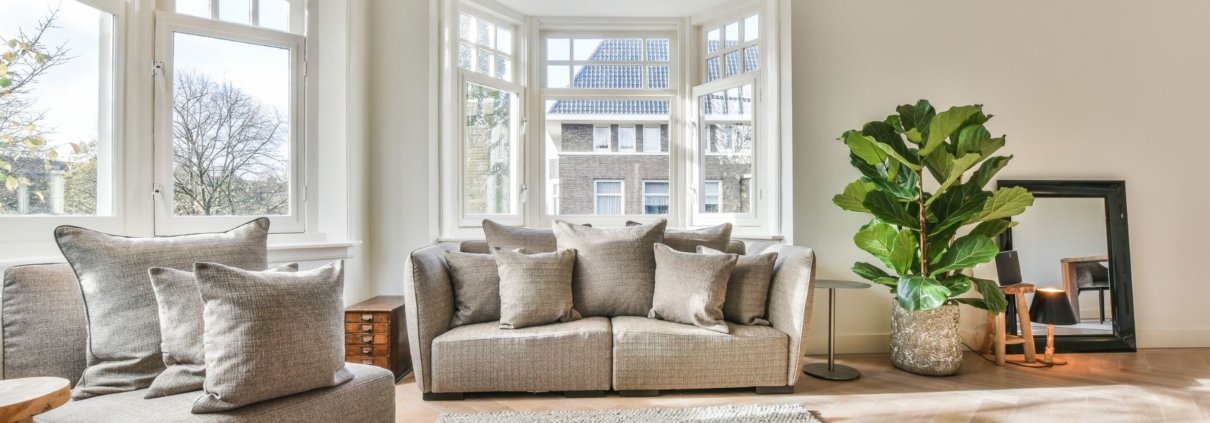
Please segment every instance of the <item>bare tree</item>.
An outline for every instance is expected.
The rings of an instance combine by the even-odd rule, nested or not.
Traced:
[[[283,149],[289,138],[288,122],[276,108],[261,102],[228,81],[217,81],[202,73],[186,70],[178,72],[174,80],[173,139],[175,212],[179,215],[276,215],[289,213],[289,193],[288,160]]]

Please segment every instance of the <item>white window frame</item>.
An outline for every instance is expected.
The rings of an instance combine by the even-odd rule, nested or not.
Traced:
[[[669,180],[643,180],[642,183],[643,191],[642,195],[643,201],[642,206],[644,215],[655,216],[666,216],[668,213],[662,214],[651,214],[646,211],[648,197],[663,197],[671,201],[671,185]],[[668,194],[654,194],[648,193],[648,184],[652,184],[655,183],[662,183],[668,185]],[[671,213],[670,209],[669,213]]]
[[[723,202],[724,195],[721,180],[705,180],[703,183],[703,206],[711,204],[706,201],[706,197],[711,196],[707,194],[706,187],[712,184],[717,186],[717,195],[713,195],[717,198],[717,202],[715,205],[720,209],[721,209]]]
[[[625,185],[625,181],[616,179],[593,179],[593,203],[594,215],[605,216],[626,216]],[[620,214],[603,214],[600,212],[598,200],[601,196],[617,197],[619,198],[620,206]],[[620,188],[620,192],[616,194],[610,193],[603,194],[599,192],[599,183],[613,183],[618,183]]]
[[[521,165],[523,158],[524,144],[521,125],[524,120],[521,116],[524,110],[524,87],[518,84],[512,83],[473,71],[459,69],[461,84],[460,98],[465,99],[468,94],[468,84],[475,84],[492,89],[510,92],[517,96],[511,114],[513,121],[511,125],[513,141],[517,144],[512,148],[510,160],[510,181],[516,189],[510,188],[514,193],[510,197],[510,213],[471,213],[465,209],[466,203],[462,202],[460,225],[466,227],[479,226],[484,219],[490,219],[499,223],[514,225],[523,225],[522,199],[526,190],[523,182]],[[458,166],[460,179],[464,178],[465,170],[463,158],[466,152],[465,125],[457,125]],[[467,184],[460,183],[457,190],[459,200],[465,199]],[[465,106],[459,108],[460,121],[465,123]]]
[[[98,116],[98,177],[97,214],[85,216],[79,215],[0,215],[0,232],[4,233],[5,245],[0,246],[0,255],[13,256],[29,253],[25,244],[45,241],[55,228],[62,225],[79,226],[110,233],[123,233],[126,225],[127,213],[124,205],[127,198],[123,182],[127,162],[126,155],[128,134],[126,100],[127,38],[127,25],[126,2],[122,0],[75,0],[83,4],[113,16],[112,32],[99,34],[112,49],[108,52],[100,51],[100,57],[108,62],[108,67],[99,66],[99,104],[109,103],[109,107],[98,107],[98,114],[108,115],[108,119]]]
[[[643,139],[641,151],[644,153],[662,153],[662,142],[663,132],[662,125],[658,124],[642,124],[643,128]],[[650,140],[649,137],[652,132],[653,129],[656,135],[656,140]],[[647,147],[654,145],[654,150]]]
[[[607,124],[605,125],[593,125],[593,152],[598,153],[608,153],[612,152],[612,126]],[[604,131],[604,143],[602,143],[602,131]]]
[[[301,35],[305,35],[305,24],[306,12],[302,4],[303,0],[286,0],[290,5],[290,15],[288,19],[288,29],[284,31],[268,28],[264,28],[260,26],[260,0],[249,0],[249,24],[244,24],[221,20],[220,13],[221,1],[217,0],[209,0],[210,4],[210,20],[237,25],[250,26],[272,31],[286,32]],[[158,0],[161,4],[159,9],[163,11],[176,13],[175,6],[176,0]],[[190,15],[184,15],[205,19],[207,18]]]
[[[509,22],[505,19],[495,16],[483,9],[469,5],[456,11],[455,19],[460,19],[462,14],[466,14],[475,18],[476,22],[485,21],[493,25],[494,29],[506,25],[512,34],[511,53],[506,53],[499,49],[498,31],[492,34],[494,46],[486,46],[479,43],[477,39],[468,43],[461,38],[456,29],[453,33],[453,43],[457,45],[455,53],[455,68],[508,82],[517,82],[519,73],[517,67],[518,41],[520,25]],[[474,54],[471,58],[471,69],[462,69],[457,62],[457,56],[463,44],[468,44],[473,48]],[[494,58],[501,56],[508,58],[512,67],[507,78],[496,78],[497,64]],[[478,56],[481,50],[485,50],[493,55],[493,59],[489,64],[489,73],[483,73],[478,70]],[[456,20],[451,24],[460,25],[460,21]],[[474,31],[478,31],[477,24]]]
[[[764,29],[767,17],[763,11],[749,7],[728,15],[727,18],[717,20],[709,25],[702,25],[699,29],[702,42],[700,48],[701,59],[697,65],[701,67],[702,83],[714,82],[708,80],[708,61],[715,58],[719,58],[719,77],[716,81],[746,74],[753,71],[746,69],[744,51],[749,47],[758,46],[759,55],[763,56],[764,50],[763,42],[768,39]],[[726,26],[730,23],[738,23],[740,41],[734,46],[726,47]],[[761,29],[756,39],[745,41],[747,20],[753,16],[758,16],[759,25]],[[735,53],[739,56],[738,71],[737,75],[726,75],[726,54]],[[714,52],[709,52],[708,33],[716,29],[720,31],[720,49]],[[759,63],[756,72],[763,68]]]
[[[637,140],[636,125],[631,124],[629,125],[619,125],[618,128],[618,149],[619,153],[633,153],[637,152]],[[629,130],[629,148],[626,147],[625,140],[627,139],[624,135],[625,130]]]
[[[159,10],[156,14],[155,58],[161,67],[158,71],[155,93],[155,136],[154,183],[156,187],[155,230],[156,235],[173,235],[191,233],[224,231],[258,216],[176,216],[174,210],[172,113],[174,33],[183,33],[285,49],[290,52],[290,78],[291,82],[289,114],[290,118],[290,214],[270,217],[272,233],[304,233],[307,228],[307,178],[312,171],[306,161],[307,141],[305,111],[307,102],[306,77],[306,36]]]
[[[708,152],[705,144],[709,135],[707,122],[699,122],[696,140],[690,148],[694,153],[695,160],[691,166],[692,177],[695,187],[702,187],[701,195],[695,195],[692,219],[695,225],[709,226],[729,222],[736,226],[761,226],[763,219],[763,207],[759,202],[760,198],[758,192],[751,193],[750,213],[705,213],[704,208],[704,184],[706,180],[705,161],[708,156],[718,157],[720,154]],[[763,142],[762,133],[758,120],[762,117],[759,77],[754,75],[741,75],[736,77],[717,80],[694,88],[693,92],[695,120],[701,120],[701,97],[717,92],[748,85],[752,86],[753,102],[749,119],[724,119],[722,123],[751,121],[753,128],[753,144],[750,152],[753,178],[751,184],[754,190],[758,189],[757,185],[764,176],[764,165],[758,159],[766,148],[762,146]],[[695,205],[699,200],[703,205]],[[720,198],[720,211],[723,204]]]

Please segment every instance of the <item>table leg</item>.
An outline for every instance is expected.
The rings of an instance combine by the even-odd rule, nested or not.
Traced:
[[[815,363],[806,365],[803,369],[804,373],[821,379],[839,381],[846,381],[856,379],[860,377],[860,371],[847,366],[835,364],[835,332],[836,294],[835,289],[829,289],[829,314],[828,355],[828,359],[827,363]]]

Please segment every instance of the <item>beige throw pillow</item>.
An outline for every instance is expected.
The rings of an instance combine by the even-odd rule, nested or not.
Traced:
[[[574,307],[572,289],[572,274],[577,255],[576,250],[560,250],[555,252],[529,255],[516,251],[494,250],[500,278],[499,293],[501,329],[516,329],[553,323],[579,320],[581,316]]]
[[[573,296],[576,310],[586,317],[603,316],[646,316],[651,308],[655,284],[655,271],[654,244],[662,242],[666,221],[662,219],[653,224],[619,228],[600,229],[575,225],[556,220],[552,226],[560,249],[574,249],[577,253],[573,278]]]
[[[471,324],[495,321],[500,319],[500,278],[498,274],[496,258],[489,254],[474,254],[451,251],[444,251],[445,257],[448,265],[454,293],[455,311],[451,324],[454,327]]]
[[[729,222],[720,225],[704,228],[689,230],[683,230],[669,229],[665,230],[663,243],[677,251],[692,253],[697,251],[697,247],[702,246],[718,250],[727,250],[730,242],[733,227]],[[628,221],[626,226],[637,226],[642,224],[632,221]]]
[[[766,326],[770,323],[764,319],[767,306],[769,289],[773,275],[775,264],[778,256],[776,252],[772,252],[753,256],[740,255],[729,280],[726,297],[723,307],[724,318],[729,321],[745,325],[759,325]],[[728,253],[704,247],[698,247],[698,252],[704,254],[723,255]]]
[[[722,333],[729,333],[729,328],[725,322],[722,309],[727,291],[727,284],[732,271],[736,265],[738,256],[733,254],[719,255],[710,255],[678,252],[663,244],[656,244],[654,248],[656,263],[656,281],[653,307],[647,317],[651,318],[698,326],[705,329]]]

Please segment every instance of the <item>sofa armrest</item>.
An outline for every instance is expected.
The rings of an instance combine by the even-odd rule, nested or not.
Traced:
[[[424,393],[431,392],[431,349],[433,339],[450,330],[454,309],[454,293],[443,251],[459,251],[459,243],[442,243],[413,251],[405,265],[406,280],[404,288],[405,296],[405,310],[411,358],[418,388]]]
[[[748,254],[752,255],[773,252],[778,252],[768,302],[768,319],[773,327],[785,333],[790,337],[789,352],[788,385],[793,386],[801,374],[801,359],[805,351],[813,304],[813,294],[815,279],[815,255],[812,249],[804,247],[763,242],[749,245]]]

